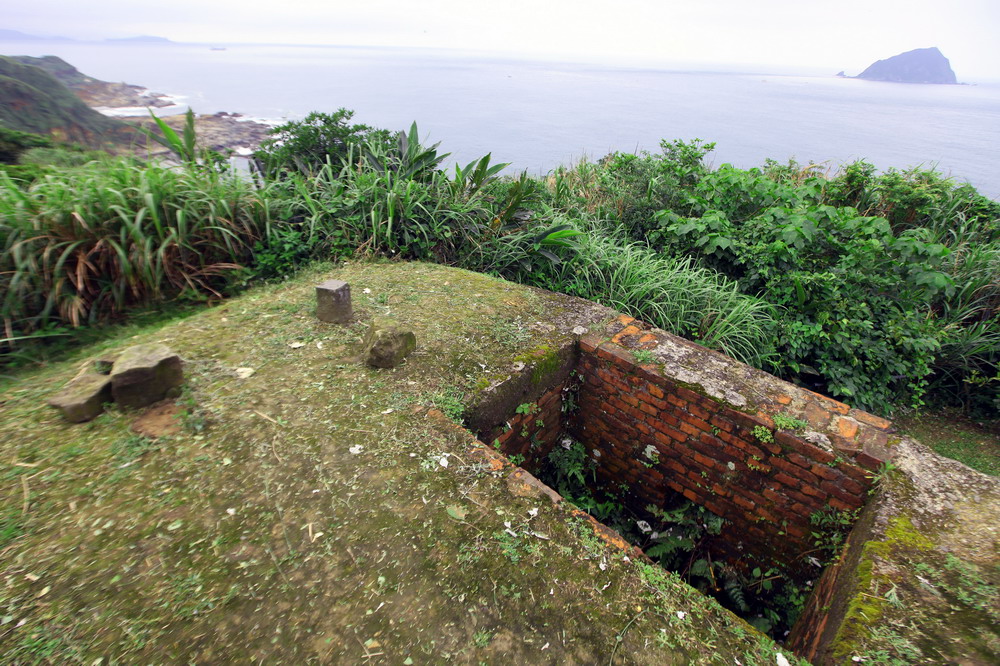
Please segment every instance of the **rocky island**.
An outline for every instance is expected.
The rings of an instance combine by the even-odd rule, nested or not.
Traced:
[[[855,78],[878,81],[912,83],[957,84],[957,79],[948,59],[935,47],[912,50],[883,60],[876,61]]]

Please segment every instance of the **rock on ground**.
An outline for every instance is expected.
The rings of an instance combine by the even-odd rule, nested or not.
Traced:
[[[162,344],[148,344],[130,347],[123,352],[111,369],[111,391],[115,401],[123,408],[141,408],[163,399],[174,389],[183,383],[182,361],[178,355]]]

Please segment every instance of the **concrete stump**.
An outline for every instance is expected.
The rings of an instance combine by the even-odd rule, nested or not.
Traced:
[[[49,405],[60,410],[66,420],[75,423],[84,422],[93,419],[104,411],[104,404],[112,401],[111,386],[111,379],[108,375],[95,372],[89,372],[73,379],[58,393],[48,400]]]
[[[111,371],[111,391],[115,401],[123,408],[141,408],[165,398],[174,389],[183,383],[182,361],[178,355],[162,344],[135,345],[125,350],[115,362]]]
[[[331,323],[344,324],[349,323],[353,314],[350,287],[348,283],[338,280],[328,280],[316,286],[317,310],[317,317],[322,321]]]
[[[414,333],[391,321],[376,320],[370,328],[366,339],[365,360],[368,365],[380,368],[392,368],[398,366],[416,347],[416,338]]]

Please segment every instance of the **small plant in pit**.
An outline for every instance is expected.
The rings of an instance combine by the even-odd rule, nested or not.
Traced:
[[[766,443],[770,443],[774,441],[774,437],[770,429],[761,425],[756,425],[753,430],[754,436],[761,442]]]
[[[654,362],[656,357],[651,350],[642,349],[633,351],[633,355],[636,361],[641,364],[649,364]]]
[[[828,506],[824,510],[816,512],[810,515],[810,523],[817,529],[812,532],[813,544],[821,556],[818,560],[824,566],[835,561],[839,557],[850,531],[858,517],[859,510],[851,511],[841,511]]]
[[[539,413],[540,409],[537,403],[522,403],[516,408],[515,413],[519,415],[531,415]]]
[[[454,387],[447,387],[443,390],[428,397],[433,406],[440,410],[446,417],[461,424],[465,409],[462,392]]]
[[[745,559],[734,563],[718,556],[713,549],[713,539],[721,533],[725,521],[706,509],[679,496],[669,504],[660,507],[648,506],[640,516],[628,509],[622,499],[630,494],[627,484],[616,484],[615,493],[597,484],[596,464],[579,442],[566,438],[550,454],[537,476],[578,507],[614,529],[628,541],[639,547],[663,568],[678,574],[689,584],[743,617],[760,630],[779,637],[791,628],[806,600],[808,590],[773,562],[753,563]]]
[[[880,489],[890,476],[897,468],[892,462],[888,461],[879,464],[877,471],[869,476],[872,482],[872,484],[868,492],[869,495],[873,495]]]
[[[788,430],[796,432],[800,432],[805,431],[809,426],[808,422],[788,416],[784,414],[774,414],[772,417],[776,429],[784,430]]]

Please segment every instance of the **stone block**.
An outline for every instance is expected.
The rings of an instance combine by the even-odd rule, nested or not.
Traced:
[[[111,371],[111,390],[114,401],[124,408],[141,408],[165,398],[174,389],[178,388],[183,381],[182,361],[178,355],[162,344],[146,344],[127,348],[115,362]]]
[[[89,421],[105,411],[103,405],[112,401],[111,386],[111,379],[108,375],[95,372],[88,372],[73,379],[58,393],[48,400],[49,405],[60,410],[65,419],[75,423]]]
[[[353,314],[350,287],[348,283],[338,280],[328,280],[316,286],[317,309],[316,311],[318,319],[325,322],[341,324],[349,323]]]
[[[416,339],[415,334],[396,323],[384,320],[376,320],[369,330],[366,341],[365,350],[365,357],[366,363],[374,367],[383,368],[392,368],[398,366],[416,347]]]

